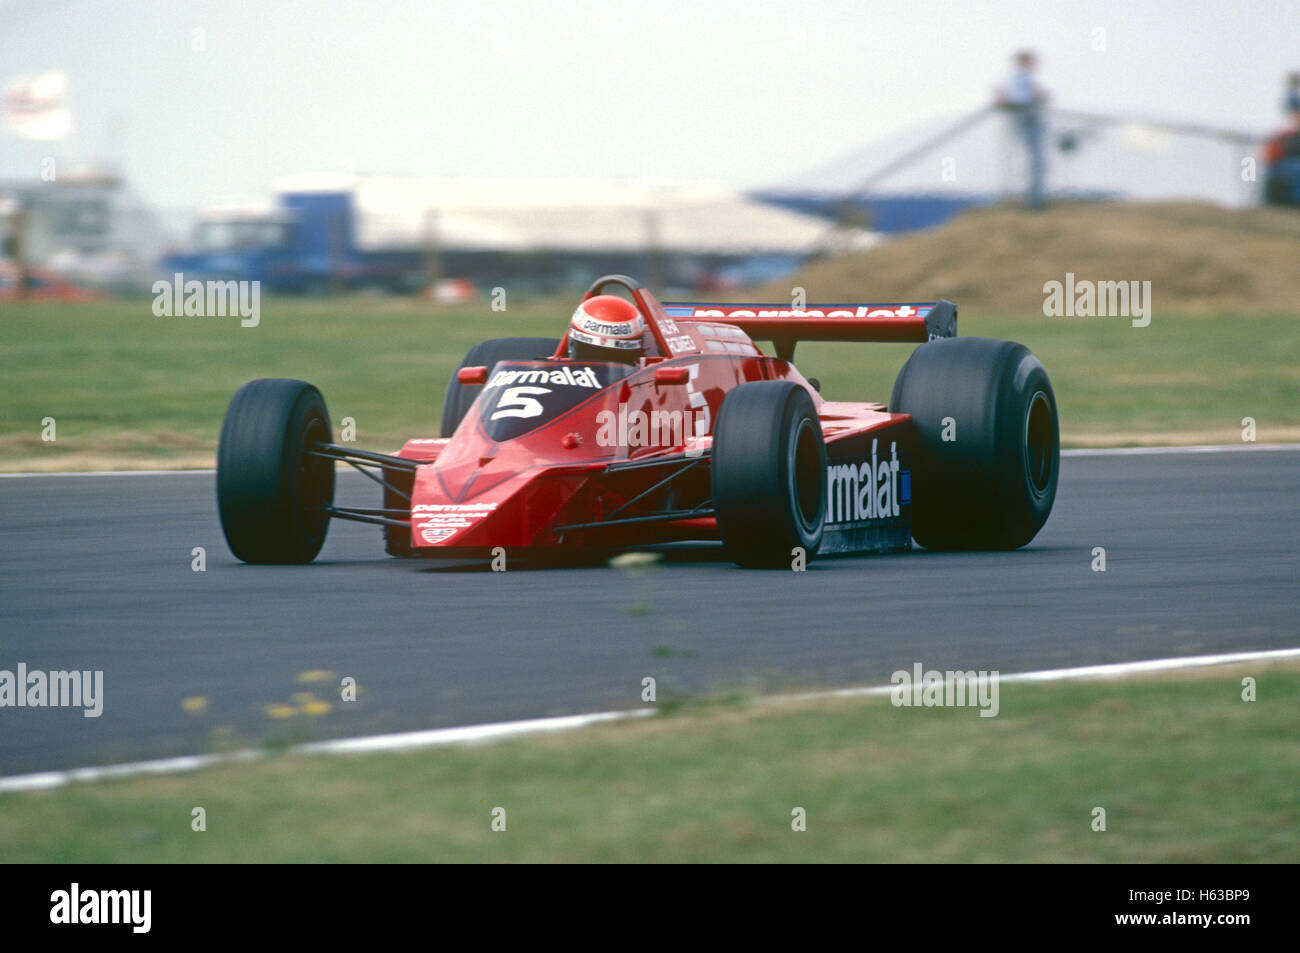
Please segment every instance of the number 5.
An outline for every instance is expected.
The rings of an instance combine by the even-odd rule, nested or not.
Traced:
[[[551,389],[526,386],[517,386],[506,389],[498,403],[498,409],[489,417],[490,421],[506,417],[528,418],[542,415],[544,409],[542,403],[532,397],[523,395],[542,395],[551,393]]]

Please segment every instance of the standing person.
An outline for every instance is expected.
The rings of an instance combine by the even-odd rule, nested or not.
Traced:
[[[996,104],[1009,113],[1026,150],[1028,178],[1025,194],[1025,207],[1034,210],[1042,208],[1044,196],[1045,159],[1044,152],[1044,109],[1048,96],[1035,77],[1037,58],[1032,50],[1021,50],[1013,58],[1013,69],[1008,78],[996,91]]]
[[[1287,116],[1287,125],[1264,143],[1263,153],[1265,172],[1263,187],[1263,201],[1267,204],[1296,207],[1300,207],[1300,73],[1294,72],[1287,77],[1287,88],[1283,106]]]

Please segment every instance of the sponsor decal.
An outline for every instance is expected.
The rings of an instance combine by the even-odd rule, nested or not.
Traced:
[[[588,363],[540,362],[502,363],[495,368],[483,393],[477,403],[479,416],[488,437],[497,442],[515,439],[587,400],[595,393],[633,372],[629,365],[594,361]]]
[[[591,333],[608,336],[627,336],[640,333],[640,329],[634,327],[631,322],[615,323],[605,323],[588,317],[581,320],[581,329]]]
[[[890,459],[879,459],[878,439],[873,439],[870,458],[861,462],[830,463],[827,468],[827,526],[900,517],[902,505],[910,503],[910,471],[901,470],[897,450],[897,442],[890,442]]]
[[[457,504],[417,504],[413,509],[413,514],[426,513],[435,513],[476,512],[481,513],[495,509],[498,504],[494,502],[487,502],[483,503]]]
[[[887,318],[924,317],[931,309],[930,305],[914,306],[906,303],[887,306],[861,305],[842,306],[825,306],[802,309],[783,307],[767,307],[739,308],[725,307],[683,306],[668,308],[669,313],[676,317],[728,319],[747,318]]]
[[[441,542],[462,530],[470,527],[496,509],[497,502],[485,503],[457,504],[418,504],[412,508],[412,518],[417,531],[425,542],[433,544]]]
[[[642,340],[640,336],[624,338],[614,337],[606,337],[599,335],[585,333],[576,329],[571,329],[569,335],[571,339],[601,347],[629,350],[634,350],[642,347]]]
[[[669,317],[665,316],[659,320],[659,328],[664,336],[667,348],[671,356],[696,352],[700,351],[694,339],[686,333]]]
[[[485,386],[489,388],[500,386],[519,384],[546,384],[599,389],[602,385],[592,367],[581,367],[575,368],[567,364],[555,369],[544,368],[510,369],[497,371]]]

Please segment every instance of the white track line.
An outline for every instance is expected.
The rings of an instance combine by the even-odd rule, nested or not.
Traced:
[[[322,741],[289,747],[289,754],[354,754],[423,749],[453,745],[472,745],[536,734],[572,730],[594,724],[653,716],[659,709],[643,708],[604,712]],[[269,756],[266,750],[247,749],[227,754],[198,755],[98,767],[88,767],[4,777],[0,778],[0,793],[46,790],[81,782],[90,782],[146,775],[162,775],[189,772],[220,764],[255,760]],[[999,683],[1028,683],[1078,679],[1116,678],[1148,673],[1246,662],[1300,658],[1300,648],[1281,649],[1139,661],[1013,674],[999,677]],[[896,685],[853,688],[755,698],[754,702],[768,705],[814,700],[891,695]]]
[[[997,683],[1035,683],[1070,680],[1111,679],[1156,672],[1230,664],[1252,661],[1268,661],[1300,657],[1300,648],[1284,649],[1148,660],[1002,675],[998,674]],[[781,695],[757,698],[752,701],[763,704],[776,704],[797,701],[853,697],[889,696],[897,689],[897,685],[887,685],[830,690],[793,695]],[[992,680],[976,678],[975,684]]]
[[[1164,446],[1108,448],[1084,448],[1061,450],[1062,456],[1097,456],[1163,454],[1215,453],[1276,451],[1300,451],[1300,443],[1247,444],[1231,445]],[[215,469],[176,469],[170,470],[82,471],[58,472],[22,472],[0,473],[0,478],[122,476],[208,474],[215,474]]]
[[[215,474],[215,469],[175,469],[171,470],[77,471],[43,472],[22,472],[0,473],[0,478],[66,477],[117,476],[169,476],[180,475]]]
[[[1107,448],[1085,448],[1062,450],[1061,456],[1105,456],[1218,453],[1276,451],[1287,451],[1300,450],[1300,444],[1292,443],[1275,443],[1267,444],[1243,443],[1230,445],[1204,445],[1169,447],[1163,446]]]
[[[451,745],[472,745],[523,735],[570,730],[598,723],[654,715],[658,709],[643,708],[624,711],[615,711],[487,724],[346,739],[330,740],[299,745],[292,749],[295,753],[314,754],[348,754],[397,751]]]

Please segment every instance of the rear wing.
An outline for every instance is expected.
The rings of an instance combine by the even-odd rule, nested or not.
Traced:
[[[721,323],[738,327],[754,340],[774,342],[778,357],[791,361],[797,341],[857,342],[921,342],[957,336],[957,304],[943,299],[935,302],[816,304],[794,309],[790,304],[741,304],[666,302],[662,305],[667,316],[678,322]]]

